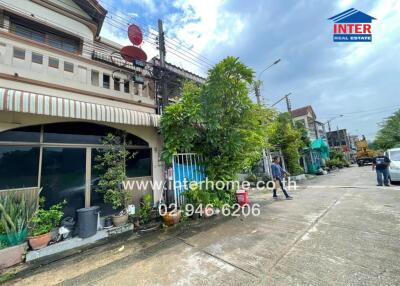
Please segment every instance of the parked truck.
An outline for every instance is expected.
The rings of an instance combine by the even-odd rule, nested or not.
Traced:
[[[376,152],[374,150],[368,149],[368,143],[365,137],[363,135],[362,139],[355,142],[356,144],[357,151],[356,156],[356,161],[358,165],[359,166],[363,166],[366,164],[372,164],[373,158],[376,156]]]

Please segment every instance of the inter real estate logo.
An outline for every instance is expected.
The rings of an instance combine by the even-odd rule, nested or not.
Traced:
[[[333,32],[333,42],[372,42],[372,33],[371,31],[372,27],[371,25],[372,21],[377,19],[353,8],[347,10],[328,19],[334,21]]]

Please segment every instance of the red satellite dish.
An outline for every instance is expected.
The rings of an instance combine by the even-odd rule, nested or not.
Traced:
[[[126,46],[121,49],[121,52],[120,52],[123,59],[129,62],[133,62],[135,60],[140,60],[146,62],[147,60],[147,56],[145,52],[141,49],[137,47],[131,46]]]
[[[131,24],[128,28],[128,37],[129,39],[133,45],[139,45],[142,43],[143,39],[142,31],[141,30],[137,25],[133,24]]]

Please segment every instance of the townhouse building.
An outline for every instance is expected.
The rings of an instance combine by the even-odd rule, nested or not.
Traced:
[[[121,46],[99,36],[107,11],[95,0],[32,0],[28,1],[2,0],[0,4],[0,190],[40,186],[48,206],[67,199],[66,215],[74,215],[76,209],[99,204],[104,215],[113,211],[104,204],[102,197],[95,191],[98,175],[95,166],[96,153],[101,146],[101,138],[109,133],[123,134],[124,143],[133,157],[126,161],[126,174],[129,179],[154,182],[163,180],[163,164],[159,159],[161,140],[158,129],[160,117],[157,112],[155,83],[147,63],[138,64],[130,63],[121,68],[116,61],[123,60],[117,57]],[[162,190],[156,183],[153,189],[149,184],[146,190],[135,191],[133,200],[137,202],[147,192],[152,193],[154,201],[159,200]]]

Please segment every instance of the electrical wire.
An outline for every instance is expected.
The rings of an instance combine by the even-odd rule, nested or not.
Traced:
[[[74,33],[80,37],[87,40],[88,41],[84,41],[83,46],[84,46],[95,49],[101,49],[106,52],[110,52],[109,50],[96,46],[95,45],[90,43],[93,40],[86,37],[77,31],[75,31],[67,27],[57,24],[54,23],[45,18],[41,17],[40,20],[45,23],[50,24],[56,25],[68,31],[70,31]],[[208,67],[207,67],[186,55],[175,50],[175,52],[171,52],[171,49],[170,51],[171,53],[180,58],[187,61],[196,66],[201,68],[208,69]],[[32,18],[32,15],[25,11],[19,8],[14,5],[0,1],[0,3],[6,4],[7,5],[13,7],[14,10],[18,11],[18,12],[27,16],[27,18]],[[109,20],[106,19],[106,22],[113,27],[114,27],[123,31],[126,32],[126,29]],[[148,39],[144,38],[143,40],[148,43],[155,46],[157,48],[159,47],[158,46],[156,42],[151,40],[153,39],[152,38]],[[76,10],[76,7],[72,7],[75,8]]]
[[[212,66],[216,64],[215,63],[203,55],[195,51],[190,48],[185,46],[181,40],[171,39],[165,36],[165,39],[166,43],[170,42],[173,46],[187,50],[189,54],[190,53],[196,57],[203,60]],[[146,24],[138,19],[135,19],[135,22],[140,23],[142,27],[143,26],[147,26],[149,29],[149,33],[158,37],[158,34],[157,29],[150,25]],[[128,20],[132,18],[132,17],[126,13],[122,11],[118,11],[120,13],[128,17],[128,18],[121,17],[121,16],[117,14],[117,11],[118,10],[114,9],[115,12],[110,12],[110,8],[107,8],[109,12],[113,14],[124,21],[131,22]],[[101,1],[103,6],[113,7],[107,3],[105,3]],[[154,32],[150,31],[152,29]]]
[[[166,47],[175,51],[171,53],[182,58],[186,60],[190,59],[190,63],[196,62],[197,67],[200,65],[206,67],[207,69],[213,65],[199,57],[196,57],[195,52],[190,50],[187,52],[183,52],[176,49],[176,47],[181,48],[175,45],[171,45],[166,38]],[[127,27],[131,24],[130,21],[120,16],[113,12],[108,11],[112,16],[105,15],[105,19],[106,18],[105,22],[113,27],[121,30],[126,32]],[[143,40],[149,42],[153,41],[152,44],[157,45],[158,38],[158,34],[156,34],[150,31],[143,31],[142,33],[148,38]],[[60,0],[56,0],[78,11],[81,11],[75,7],[68,4]],[[182,55],[177,55],[178,52]],[[116,18],[122,19],[120,20],[114,18]],[[126,13],[120,12],[124,14]]]

